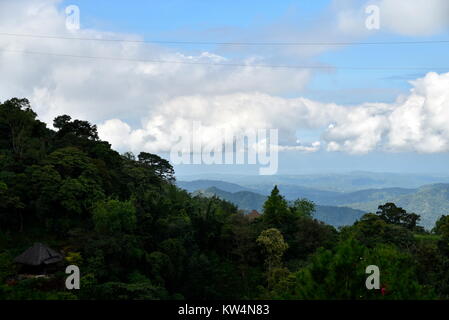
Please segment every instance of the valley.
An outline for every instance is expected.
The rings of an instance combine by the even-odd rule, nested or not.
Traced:
[[[365,213],[376,212],[378,206],[391,201],[409,212],[418,213],[421,217],[420,225],[430,230],[441,215],[449,213],[449,184],[443,183],[426,184],[415,188],[393,187],[363,189],[352,191],[332,191],[327,188],[321,189],[306,187],[297,183],[302,183],[304,179],[295,180],[274,178],[271,184],[267,179],[260,184],[253,184],[254,180],[250,179],[248,184],[240,184],[218,180],[207,180],[177,181],[178,186],[190,192],[209,197],[215,195],[236,204],[240,209],[262,211],[263,204],[275,183],[279,183],[278,188],[287,200],[293,201],[299,198],[307,198],[316,204],[315,218],[337,227],[352,224]],[[432,177],[421,176],[419,179],[415,177],[415,181],[434,181]],[[340,177],[329,180],[331,185],[336,184]],[[373,176],[374,181],[382,181],[380,177]],[[360,177],[355,176],[353,180],[360,181]],[[386,185],[394,182],[390,180]],[[343,184],[346,190],[348,185]]]

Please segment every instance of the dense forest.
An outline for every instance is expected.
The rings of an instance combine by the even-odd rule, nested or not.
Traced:
[[[314,203],[305,199],[287,201],[275,187],[264,204],[261,217],[247,216],[233,204],[215,197],[195,196],[175,186],[174,169],[168,161],[156,155],[143,152],[137,155],[130,153],[120,154],[113,150],[108,142],[100,140],[95,125],[63,115],[54,119],[53,130],[40,121],[27,100],[14,98],[0,104],[0,299],[277,299],[449,299],[449,216],[441,216],[431,233],[418,226],[419,215],[407,212],[392,203],[380,204],[378,212],[366,214],[352,225],[337,229],[314,219]],[[44,243],[65,255],[62,265],[48,276],[20,278],[21,268],[13,259],[36,242]],[[78,265],[81,271],[81,290],[65,289],[65,265]],[[381,290],[367,290],[365,267],[376,264],[380,269]]]

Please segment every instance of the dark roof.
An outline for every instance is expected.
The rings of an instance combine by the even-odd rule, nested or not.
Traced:
[[[39,266],[43,264],[47,265],[61,261],[63,258],[61,254],[50,248],[41,243],[36,243],[20,255],[14,259],[14,262],[22,264],[35,266]]]

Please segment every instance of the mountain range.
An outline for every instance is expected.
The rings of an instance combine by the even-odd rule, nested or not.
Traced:
[[[274,184],[281,185],[300,186],[304,188],[326,191],[347,192],[351,192],[369,189],[401,188],[410,189],[415,189],[425,185],[440,183],[449,183],[449,176],[445,174],[428,174],[406,173],[388,173],[357,171],[356,172],[338,173],[300,174],[281,174],[272,176],[250,175],[221,174],[217,173],[177,176],[179,180],[187,181],[206,180],[223,181],[240,185],[250,189],[259,189],[259,187],[264,185],[273,186]]]
[[[395,187],[366,189],[349,192],[323,190],[292,184],[278,184],[281,193],[288,200],[294,200],[300,198],[306,198],[316,203],[316,209],[315,218],[335,226],[350,225],[367,212],[375,212],[378,206],[387,202],[392,202],[410,212],[418,213],[421,217],[420,224],[427,229],[431,229],[439,217],[444,214],[449,214],[449,184],[443,183],[439,183],[421,186],[417,188],[407,188]],[[214,195],[234,203],[241,209],[250,210],[254,209],[260,211],[266,198],[273,188],[273,184],[265,183],[257,185],[252,184],[247,186],[218,180],[196,180],[192,181],[179,181],[178,186],[190,192],[196,192],[205,196]]]
[[[262,212],[264,203],[268,197],[263,195],[249,191],[239,191],[234,193],[221,190],[215,187],[211,187],[204,190],[199,190],[193,193],[195,194],[210,197],[215,195],[220,198],[231,202],[238,206],[240,209],[249,210],[255,210]],[[346,225],[351,225],[363,215],[365,211],[344,207],[316,205],[314,216],[317,219],[333,226],[338,227]]]

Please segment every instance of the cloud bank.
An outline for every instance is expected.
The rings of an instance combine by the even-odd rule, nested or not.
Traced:
[[[221,142],[219,132],[224,129],[233,131],[237,135],[244,135],[247,128],[278,128],[283,150],[317,151],[320,145],[328,151],[341,151],[357,154],[362,154],[377,150],[393,152],[412,152],[428,153],[449,151],[449,77],[449,73],[439,74],[431,72],[422,78],[411,82],[413,86],[408,95],[399,97],[396,102],[390,104],[368,103],[357,106],[348,106],[322,103],[302,98],[287,99],[260,93],[241,93],[216,96],[188,96],[178,97],[156,107],[140,129],[132,130],[130,126],[118,119],[108,120],[99,126],[100,134],[108,138],[115,145],[122,148],[128,145],[134,150],[145,149],[155,151],[160,150],[169,151],[173,143],[172,136],[180,136],[190,130],[192,122],[199,121],[210,131],[203,138],[204,143],[213,144],[214,140]],[[321,144],[318,140],[311,146],[295,146],[297,137],[295,133],[298,128],[305,129],[322,129]]]

